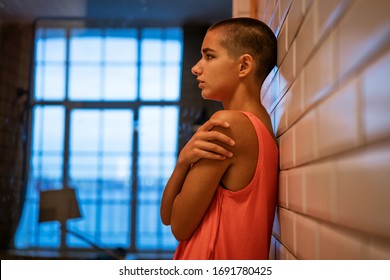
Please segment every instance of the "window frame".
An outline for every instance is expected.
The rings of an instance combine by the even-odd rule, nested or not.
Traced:
[[[141,108],[152,106],[174,106],[179,110],[177,121],[180,122],[180,89],[181,85],[179,85],[179,99],[172,101],[150,100],[140,100],[140,74],[142,61],[141,60],[140,49],[141,39],[140,41],[141,27],[137,27],[138,31],[138,60],[137,65],[138,77],[137,96],[135,100],[129,101],[86,101],[78,100],[72,101],[68,99],[69,89],[69,41],[70,31],[75,23],[73,20],[67,21],[54,21],[44,22],[37,21],[34,30],[35,33],[38,28],[53,28],[57,27],[66,28],[66,40],[67,44],[66,49],[67,50],[65,82],[65,96],[64,100],[34,100],[35,93],[31,97],[30,103],[32,109],[36,106],[42,106],[42,108],[49,106],[62,106],[65,110],[65,126],[64,137],[62,185],[67,187],[69,183],[69,164],[70,118],[72,110],[79,109],[87,110],[90,109],[100,109],[105,110],[120,109],[132,110],[134,119],[133,144],[132,150],[134,155],[131,159],[132,172],[131,187],[132,194],[130,231],[129,235],[131,239],[129,248],[125,248],[128,253],[132,253],[143,252],[137,246],[137,223],[132,221],[137,221],[137,204],[138,206],[137,195],[138,184],[137,167],[139,150],[138,133],[138,128],[139,112]],[[27,152],[26,170],[30,170],[30,161],[32,149],[32,141],[33,129],[32,125],[33,121],[32,114],[33,110],[30,110],[28,135]],[[32,64],[33,73],[32,77],[35,77],[35,63]],[[67,248],[65,240],[65,244],[61,244],[62,249]],[[159,249],[160,252],[171,252],[171,250],[163,250]],[[178,150],[178,138],[176,144],[176,154]],[[182,58],[179,65],[182,70]],[[61,229],[61,235],[64,235],[64,229]],[[113,28],[105,26],[104,27],[97,25],[101,28]],[[34,84],[34,78],[32,78],[32,84]],[[181,43],[183,50],[183,39]],[[40,247],[33,249],[42,249]],[[184,55],[182,50],[181,56]]]

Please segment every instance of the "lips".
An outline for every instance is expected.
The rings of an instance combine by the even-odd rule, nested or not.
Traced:
[[[206,83],[204,81],[197,79],[198,83],[198,87],[201,88],[202,88],[202,86]]]

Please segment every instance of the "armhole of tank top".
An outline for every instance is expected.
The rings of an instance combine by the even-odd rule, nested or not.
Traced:
[[[254,174],[250,182],[249,182],[247,186],[240,190],[236,191],[232,191],[227,188],[222,182],[222,179],[219,183],[219,188],[217,189],[219,193],[230,195],[228,196],[233,195],[233,196],[245,193],[251,189],[254,181],[258,171],[259,169],[260,171],[263,163],[263,159],[261,151],[263,148],[263,144],[262,133],[258,131],[261,128],[256,127],[256,125],[252,119],[252,118],[256,118],[257,119],[254,115],[248,112],[241,111],[248,119],[250,122],[252,126],[255,131],[258,145],[258,156],[255,173]]]

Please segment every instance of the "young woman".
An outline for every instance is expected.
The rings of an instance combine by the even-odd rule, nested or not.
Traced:
[[[222,102],[224,109],[215,113],[207,123],[197,132],[180,153],[176,166],[164,190],[161,207],[161,217],[164,225],[170,225],[174,235],[180,242],[173,259],[267,259],[268,255],[275,207],[278,172],[278,152],[269,115],[260,102],[260,92],[262,83],[276,64],[277,44],[275,36],[268,26],[259,20],[248,18],[234,18],[219,22],[208,29],[203,42],[201,51],[202,57],[192,69],[192,73],[196,75],[203,98]]]

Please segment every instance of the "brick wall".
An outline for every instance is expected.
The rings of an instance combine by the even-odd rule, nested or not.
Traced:
[[[9,247],[11,241],[19,219],[21,202],[23,195],[23,180],[22,176],[23,172],[23,131],[25,123],[25,105],[27,100],[27,96],[26,92],[29,87],[30,59],[32,47],[32,37],[31,26],[0,22],[0,251],[5,248]]]
[[[233,16],[254,16],[269,24],[278,36],[278,66],[263,84],[261,98],[272,118],[280,149],[280,169],[277,210],[275,217],[270,258],[275,259],[390,259],[390,143],[390,26],[390,2],[386,0],[326,0],[256,0],[256,10],[251,9],[253,2],[233,0]]]

